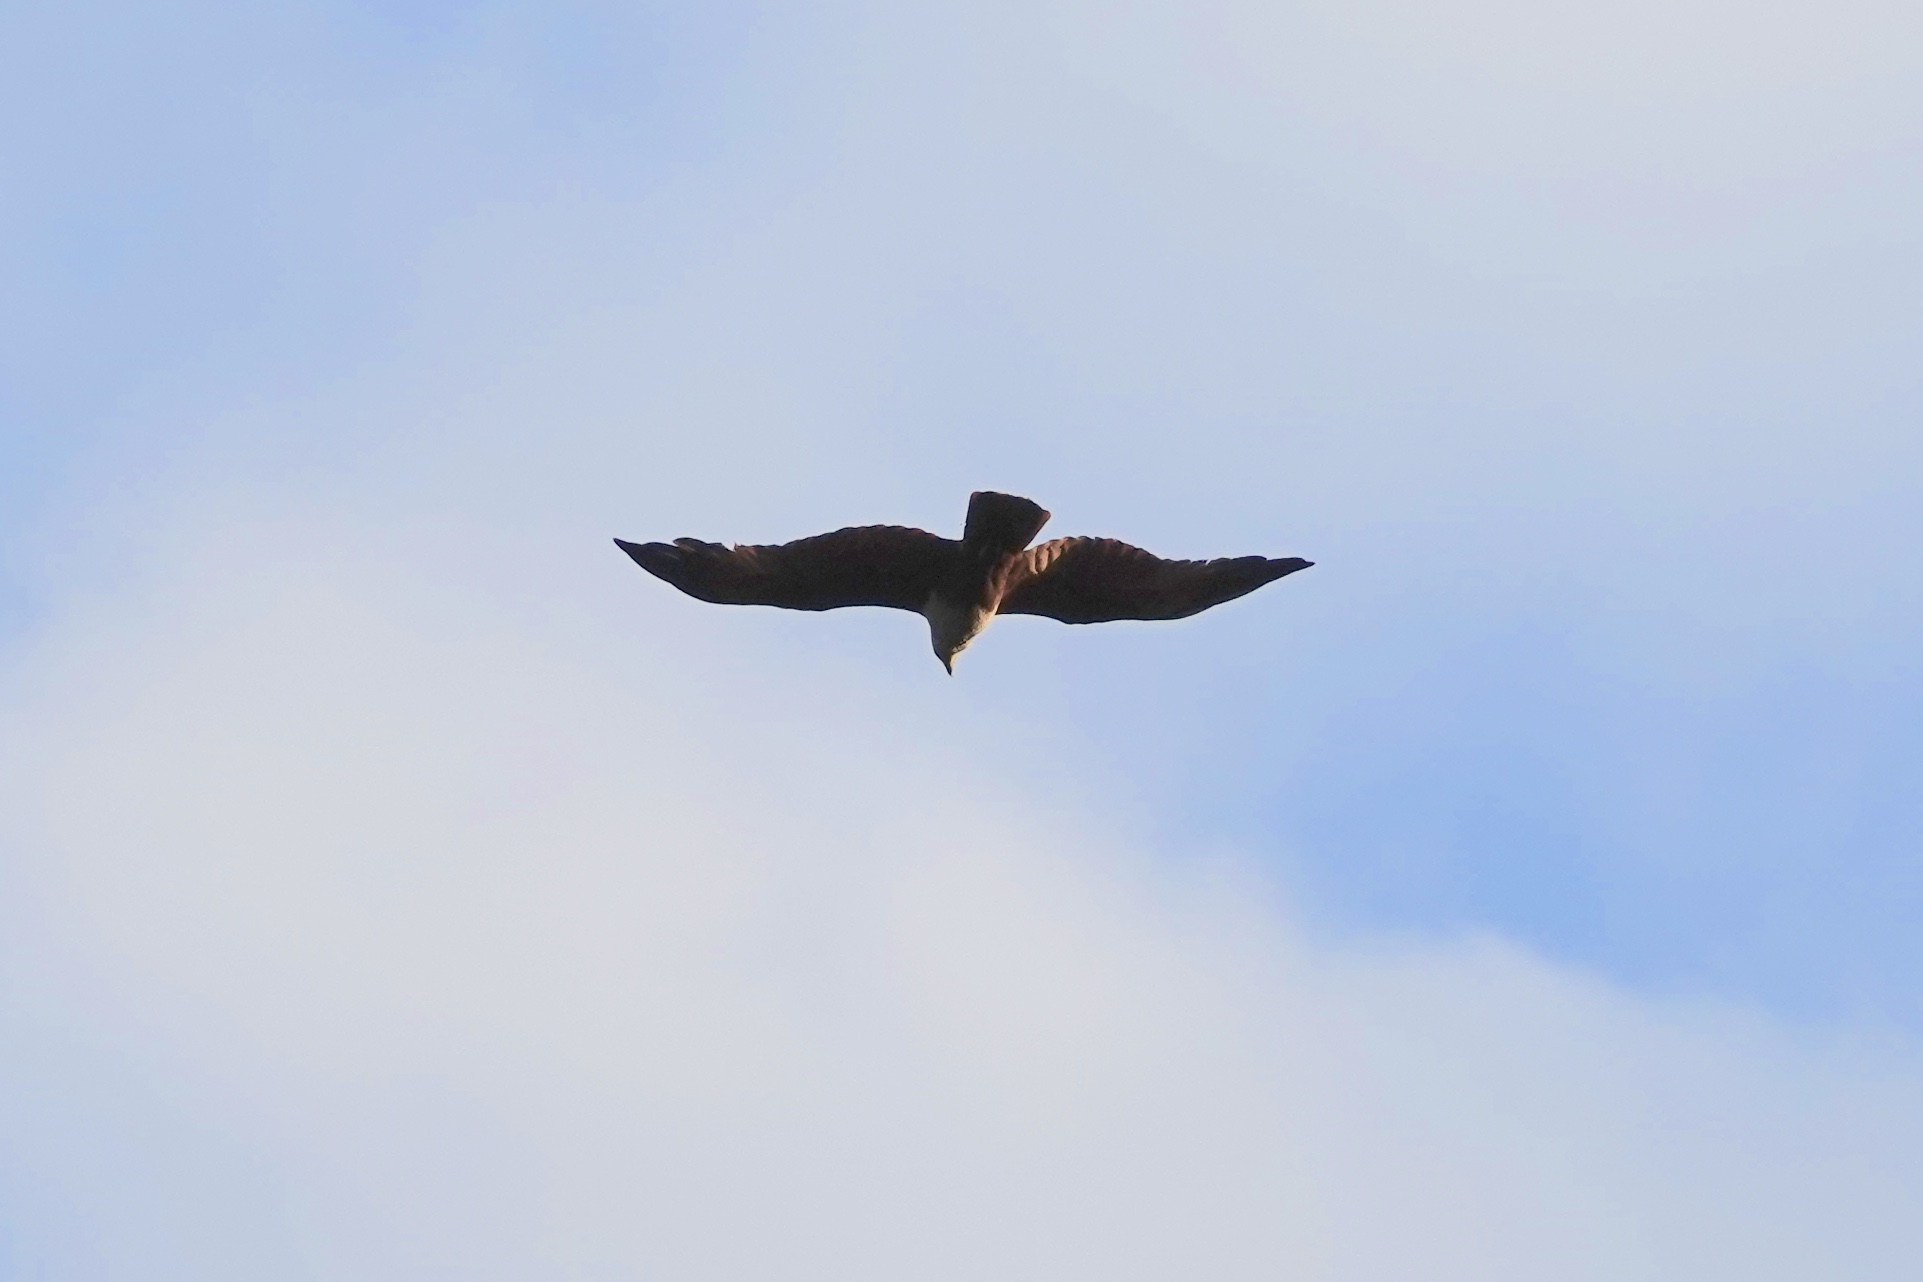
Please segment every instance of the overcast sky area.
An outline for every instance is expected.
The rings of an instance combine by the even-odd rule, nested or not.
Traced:
[[[0,1279],[1692,1279],[1912,1278],[1923,1249],[1923,361],[1923,11],[1895,0],[1017,4],[179,3],[0,8]],[[1003,619],[944,675],[915,616],[710,609],[639,573],[609,538],[773,542],[857,522],[958,531],[970,489],[1026,493],[1055,513],[1048,534],[1112,534],[1169,556],[1304,555],[1317,567],[1193,621],[1089,628]]]

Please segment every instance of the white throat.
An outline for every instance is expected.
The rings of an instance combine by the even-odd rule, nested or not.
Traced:
[[[992,616],[991,612],[978,606],[959,606],[931,593],[920,611],[929,622],[932,645],[937,656],[947,663],[985,629]]]

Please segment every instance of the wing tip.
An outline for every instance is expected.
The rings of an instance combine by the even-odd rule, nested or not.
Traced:
[[[1268,563],[1269,573],[1266,582],[1273,582],[1312,567],[1314,562],[1297,557],[1271,559]]]
[[[657,577],[669,578],[669,572],[681,562],[681,552],[671,545],[659,543],[638,544],[617,538],[613,540],[617,547],[639,566]]]

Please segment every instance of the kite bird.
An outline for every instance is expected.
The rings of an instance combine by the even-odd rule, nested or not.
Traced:
[[[1114,539],[1071,537],[1029,546],[1051,515],[1029,499],[988,491],[972,493],[960,542],[914,528],[891,526],[852,527],[779,545],[725,546],[682,537],[671,544],[614,542],[642,568],[691,596],[713,603],[768,606],[815,611],[852,606],[892,607],[922,614],[929,623],[933,652],[952,676],[954,658],[999,614],[1041,615],[1070,624],[1183,618],[1230,600],[1313,564],[1300,558],[1239,557],[1201,561],[1166,560]]]

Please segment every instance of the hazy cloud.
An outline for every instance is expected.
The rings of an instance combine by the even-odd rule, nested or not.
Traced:
[[[320,6],[244,22],[217,5],[91,44],[81,16],[16,18],[6,162],[31,195],[1,229],[16,418],[33,501],[3,526],[19,608],[0,659],[1,1268],[27,1276],[82,1277],[1905,1277],[1915,1258],[1923,1084],[1916,1048],[1917,511],[1914,20],[1892,7],[1530,9],[1467,1],[1437,7],[1208,5],[745,9]],[[705,611],[635,573],[608,536],[773,540],[860,520],[952,527],[978,485],[1033,492],[1067,533],[1116,533],[1172,554],[1303,553],[1319,569],[1189,627],[1080,629],[1006,620],[944,678],[911,617]]]

